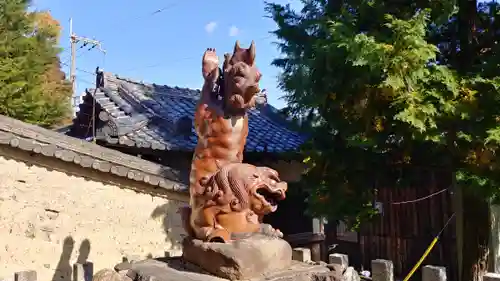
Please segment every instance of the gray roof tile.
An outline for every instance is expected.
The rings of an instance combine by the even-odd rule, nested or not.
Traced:
[[[96,93],[96,101],[118,127],[118,136],[106,136],[101,133],[96,136],[112,143],[118,143],[115,139],[121,136],[127,136],[128,140],[123,142],[128,144],[146,148],[190,151],[194,149],[197,141],[193,125],[191,128],[191,134],[187,136],[177,131],[177,121],[188,116],[192,121],[197,100],[200,94],[199,90],[136,82],[129,79],[106,73],[105,89]],[[277,110],[268,104],[249,111],[249,133],[245,150],[249,152],[281,152],[297,150],[302,143],[306,140],[306,136],[293,131],[287,127],[286,119],[277,120],[276,115],[269,114]],[[92,95],[91,91],[87,91],[88,95]]]

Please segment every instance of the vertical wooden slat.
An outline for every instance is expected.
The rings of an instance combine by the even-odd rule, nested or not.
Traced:
[[[412,239],[416,239],[418,235],[419,231],[419,226],[418,211],[416,207],[416,204],[407,204],[409,205],[408,207],[412,209],[413,218],[412,219],[414,222],[414,228],[413,235]],[[412,196],[406,201],[409,201],[411,197],[412,198],[417,198],[417,190],[413,188],[411,189],[409,189],[409,194]]]
[[[434,196],[424,201],[428,201],[430,217],[429,222],[429,243],[430,243],[441,227],[437,224],[437,216],[433,214],[437,214],[440,210],[436,208],[435,203],[437,198]],[[428,194],[431,194],[437,191],[435,184],[434,186],[432,171],[429,171],[427,178],[426,183],[428,187]],[[426,264],[433,263],[437,260],[439,261],[438,255],[439,251],[440,245],[435,245],[438,247],[431,252],[431,256]]]
[[[394,261],[396,256],[395,257],[394,253],[396,249],[395,241],[395,237],[397,232],[397,228],[399,224],[396,219],[397,219],[397,211],[395,207],[392,203],[397,201],[396,193],[398,188],[396,188],[392,190],[388,189],[388,202],[392,202],[390,204],[391,213],[390,222],[390,231],[387,243],[388,251],[388,255],[387,259]],[[399,269],[399,264],[397,260],[396,265]]]
[[[400,219],[400,213],[401,209],[400,206],[396,205],[391,205],[392,209],[394,213],[394,222],[395,220],[396,224],[394,227],[395,231],[393,235],[393,237],[391,237],[392,241],[393,249],[392,254],[392,258],[397,264],[398,268],[400,268],[402,263],[402,262],[399,256],[399,237],[401,237],[401,229],[402,225]],[[400,197],[401,190],[400,188],[396,188],[394,193],[393,200],[392,202],[396,202],[400,201],[401,197],[401,195]]]

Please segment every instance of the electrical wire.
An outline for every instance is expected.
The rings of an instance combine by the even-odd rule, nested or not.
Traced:
[[[95,85],[95,83],[89,81],[81,78],[79,77],[75,78],[78,80],[79,80],[79,81],[89,85]]]
[[[90,122],[94,122],[92,127],[95,128],[95,95],[97,90],[97,89],[98,88],[94,89],[93,98],[93,103],[92,116],[87,128],[90,129]],[[75,70],[94,76],[96,76],[96,73],[90,71],[84,70],[86,69],[75,68]],[[198,56],[193,56],[191,57],[183,58],[169,63],[171,64],[176,62],[186,60],[197,59],[200,57]],[[154,64],[156,65],[145,66],[147,67],[142,67],[126,70],[127,71],[144,68],[160,66],[164,64]],[[260,38],[256,40],[257,42],[271,37],[273,35],[267,35],[267,36]],[[89,82],[79,78],[77,79],[79,80],[90,85],[93,85],[94,83]],[[95,129],[93,131],[92,137],[94,144],[96,140],[95,133]],[[71,67],[67,62],[61,62],[61,64],[66,66]],[[106,53],[102,53],[104,54],[103,59],[103,66],[105,63]],[[109,78],[105,77],[103,78],[108,81]],[[157,12],[161,12],[161,9],[157,11]],[[75,79],[77,78],[75,75]],[[86,135],[89,133],[88,131]]]
[[[157,14],[162,13],[162,12],[170,9],[178,5],[181,1],[177,1],[177,2],[172,3],[166,6],[149,13],[145,16],[139,17],[135,19],[137,20],[143,18],[145,18],[147,16],[153,16]]]
[[[172,3],[168,5],[163,7],[147,13],[141,16],[126,20],[120,20],[119,22],[108,24],[108,28],[113,27],[113,28],[120,24],[121,25],[126,22],[128,24],[136,22],[139,20],[154,16],[165,11],[169,10],[174,7],[178,5],[181,1],[180,0]],[[100,40],[103,41],[105,40]]]
[[[172,8],[178,5],[181,1],[177,1],[168,5],[148,13],[146,15],[140,16],[134,19],[126,21],[129,23],[135,21],[139,19],[142,19],[149,16],[153,16],[163,12]],[[79,51],[88,45],[87,43],[82,44],[77,51],[78,52]],[[62,64],[67,65],[71,59],[71,58],[67,59]],[[88,51],[92,50],[97,46],[95,44],[88,49],[86,50]],[[85,53],[81,53],[76,56],[75,55],[75,59],[80,57],[87,52],[83,52]],[[61,54],[62,54],[68,51],[68,48],[65,49],[64,48]]]
[[[128,69],[122,70],[125,72],[133,71],[137,70],[153,68],[163,66],[163,65],[176,63],[182,61],[187,61],[197,59],[199,59],[199,55],[195,55],[197,56],[193,56],[181,58],[170,62],[162,62],[144,66],[136,67]],[[259,42],[267,39],[272,37],[272,34],[257,39],[255,42]]]
[[[74,68],[78,71],[79,71],[95,76],[96,74],[92,72],[82,69],[78,68]],[[67,63],[63,62],[60,63],[66,66],[70,67],[71,66]]]
[[[162,66],[168,64],[173,64],[182,61],[197,59],[201,58],[199,57],[201,56],[198,55],[194,56],[186,57],[175,60],[168,62],[158,63],[150,65],[132,68],[124,70],[124,72],[132,71],[141,69],[152,68]],[[76,68],[77,71],[80,71],[94,76],[97,75],[93,72],[82,69]],[[268,36],[263,37],[256,40],[254,41],[257,42],[270,38],[273,35],[268,35]],[[68,62],[62,62],[63,65],[70,67],[70,66]]]
[[[78,53],[82,48],[81,46],[77,51],[77,56],[76,54],[75,59],[79,58],[80,57],[86,53],[87,52],[80,52],[78,55]],[[64,61],[64,64],[68,64],[70,62],[71,58],[72,57],[68,58]],[[86,50],[89,51],[94,48],[95,48],[95,44],[94,47],[92,47],[89,49]]]

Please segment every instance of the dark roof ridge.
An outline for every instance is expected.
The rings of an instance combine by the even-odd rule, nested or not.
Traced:
[[[173,87],[165,84],[147,83],[141,80],[141,81],[134,80],[130,78],[126,77],[123,77],[117,74],[112,74],[108,73],[107,75],[114,77],[115,79],[142,86],[147,87],[153,87],[153,88],[157,87],[162,88],[165,90],[173,89],[174,90],[182,90],[190,92],[197,95],[201,94],[201,90],[199,89],[194,89],[186,87],[173,86]],[[192,98],[194,97],[194,95],[176,94],[171,94],[167,92],[163,92],[162,94],[165,95],[178,96]]]

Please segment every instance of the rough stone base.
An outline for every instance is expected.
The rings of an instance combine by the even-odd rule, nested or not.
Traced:
[[[292,262],[292,247],[284,240],[259,234],[255,234],[245,238],[228,243],[210,243],[199,240],[187,238],[183,241],[183,259],[219,277],[232,280],[243,280],[253,278],[288,268]]]
[[[181,257],[174,258],[156,259],[140,261],[131,265],[131,268],[127,274],[134,280],[139,281],[183,281],[187,280],[194,281],[223,281],[228,279],[220,278],[209,274],[200,268],[184,261]],[[324,278],[330,273],[328,267],[317,265],[311,265],[304,263],[292,261],[288,268],[272,272],[269,272],[253,278],[242,280],[253,281],[305,281],[328,280],[333,280]]]

